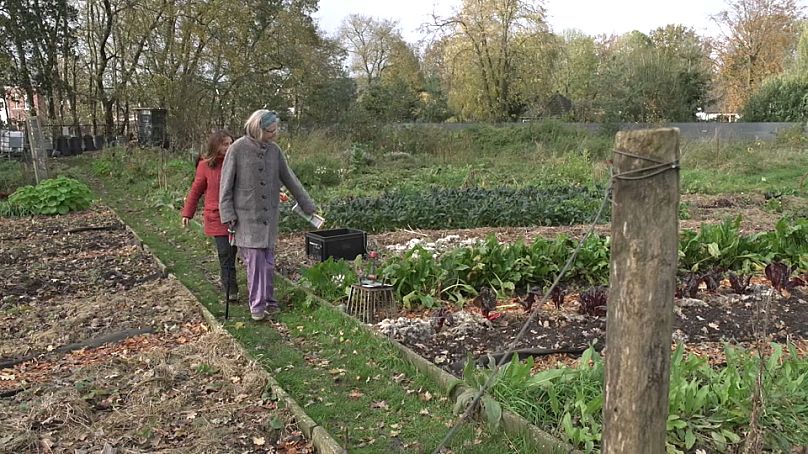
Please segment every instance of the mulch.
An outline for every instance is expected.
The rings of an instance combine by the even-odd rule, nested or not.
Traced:
[[[138,246],[136,240],[109,209],[97,205],[88,210],[63,216],[16,219],[0,218],[0,363],[30,354],[34,358],[0,371],[0,452],[251,452],[311,453],[315,450],[292,421],[291,414],[267,395],[266,373],[242,354],[230,336],[209,330],[191,293],[174,278],[164,276],[158,264]],[[66,345],[123,332],[147,331],[152,333],[129,337],[93,348],[83,348],[67,353],[59,351]]]

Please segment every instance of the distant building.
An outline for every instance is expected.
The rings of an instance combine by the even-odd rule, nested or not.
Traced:
[[[566,116],[572,114],[574,107],[573,102],[568,98],[560,93],[556,92],[546,100],[544,104],[540,106],[532,108],[523,113],[519,120],[524,123],[538,120],[544,118],[557,118]]]
[[[574,105],[570,99],[557,92],[545,103],[544,110],[546,116],[555,117],[561,117],[569,114],[573,111]]]
[[[25,90],[19,87],[14,87],[4,86],[3,90],[0,109],[0,121],[5,125],[18,125],[27,120],[30,107],[25,94]],[[45,100],[34,91],[34,101],[38,112],[46,112]]]
[[[709,110],[707,111],[698,111],[696,114],[697,119],[701,121],[726,122],[737,122],[741,117],[740,113],[713,111]]]

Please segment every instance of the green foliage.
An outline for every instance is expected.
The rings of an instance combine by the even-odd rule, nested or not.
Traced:
[[[473,401],[476,396],[483,388],[496,369],[496,365],[495,360],[491,359],[488,370],[479,371],[474,367],[474,362],[470,358],[466,364],[463,374],[463,379],[467,388],[458,396],[453,409],[455,414],[462,414]],[[502,409],[501,404],[487,394],[483,394],[479,402],[480,406],[478,410],[481,416],[492,430],[496,430],[501,422],[502,416]],[[496,375],[492,381],[492,385],[496,380]]]
[[[482,149],[500,152],[520,149],[529,146],[539,146],[539,150],[548,153],[556,154],[561,153],[582,153],[586,152],[598,158],[605,157],[611,150],[613,137],[602,139],[591,136],[585,129],[579,128],[572,124],[551,119],[522,125],[511,125],[499,127],[483,125],[470,128],[462,133],[476,146]]]
[[[349,288],[358,281],[356,273],[349,263],[341,260],[337,261],[329,257],[326,261],[317,264],[303,271],[302,275],[301,284],[310,288],[316,291],[318,295],[327,300],[332,302],[345,297]]]
[[[46,180],[35,186],[25,186],[18,189],[9,196],[6,207],[2,209],[4,214],[19,215],[48,215],[67,214],[68,212],[82,210],[88,207],[93,199],[90,189],[83,183],[77,180],[60,176],[56,178]]]
[[[778,221],[773,231],[766,232],[759,236],[762,247],[769,251],[768,261],[781,261],[796,267],[801,270],[808,270],[808,219],[788,220],[786,217]]]
[[[332,225],[353,227],[372,232],[388,231],[398,228],[470,228],[491,226],[568,225],[584,223],[591,220],[600,203],[602,193],[601,189],[576,186],[562,186],[542,188],[530,187],[514,189],[510,188],[485,189],[481,188],[435,188],[421,192],[387,192],[378,197],[362,197],[332,202],[326,209],[326,217]]]
[[[766,81],[761,87],[750,96],[743,109],[742,113],[744,121],[795,122],[805,122],[808,118],[808,76],[802,74],[792,76],[788,75],[775,77]]]
[[[650,122],[669,121],[693,121],[697,107],[703,107],[707,102],[712,70],[704,41],[691,29],[675,25],[655,29],[648,35],[635,31],[620,36],[604,54],[599,70],[591,74],[598,74],[591,84],[599,88],[594,107],[605,112],[606,120]]]
[[[432,308],[440,299],[461,302],[477,293],[477,289],[485,286],[495,289],[501,296],[512,295],[517,288],[544,287],[550,284],[577,244],[569,237],[561,235],[552,241],[538,238],[529,244],[518,242],[510,245],[499,243],[494,236],[490,236],[484,241],[475,245],[451,250],[436,258],[422,246],[417,246],[401,255],[391,257],[382,269],[382,276],[392,284],[407,308],[413,308],[417,304]],[[565,279],[566,282],[584,284],[605,282],[608,278],[608,238],[595,235],[587,240]]]
[[[537,238],[529,244],[519,241],[512,244],[500,244],[493,235],[474,245],[456,248],[438,255],[418,245],[400,255],[393,255],[382,264],[380,274],[384,280],[394,286],[397,295],[407,309],[436,306],[440,300],[462,303],[484,286],[492,288],[502,297],[511,295],[518,289],[549,286],[578,245],[577,241],[565,235],[559,235],[553,240]],[[682,272],[702,272],[717,269],[748,274],[775,260],[794,265],[800,270],[808,270],[808,220],[780,220],[773,231],[759,234],[744,235],[740,233],[740,217],[716,225],[704,224],[699,231],[682,231],[679,248],[679,267]],[[563,280],[566,285],[588,287],[608,284],[610,261],[610,238],[592,234],[584,243]]]
[[[669,392],[669,414],[667,424],[667,442],[669,452],[692,452],[694,448],[705,449],[709,452],[723,452],[737,448],[750,421],[752,395],[760,364],[759,359],[743,349],[725,346],[727,366],[719,369],[712,368],[706,360],[694,355],[685,356],[681,344],[673,354]],[[521,363],[515,358],[503,368],[491,392],[504,406],[519,413],[541,427],[550,428],[573,445],[588,452],[598,449],[602,431],[604,362],[593,347],[584,353],[577,367],[545,370],[532,376],[533,359]],[[808,393],[804,385],[808,372],[808,359],[800,358],[790,345],[788,354],[784,354],[782,346],[773,343],[771,356],[765,360],[763,387],[765,406],[760,422],[769,447],[784,452],[808,442],[808,433],[804,429],[808,423]]]
[[[341,163],[335,159],[324,157],[319,157],[315,158],[306,158],[294,163],[292,167],[295,174],[305,188],[324,187],[331,187],[339,185],[342,180],[342,174],[343,172]]]
[[[699,232],[689,231],[682,232],[679,253],[679,268],[686,271],[697,272],[715,268],[748,272],[765,261],[766,242],[758,241],[757,235],[740,235],[741,216],[732,219],[728,219],[720,224],[703,224]]]
[[[384,124],[398,122],[406,122],[415,120],[415,115],[420,103],[418,93],[401,80],[397,80],[387,83],[377,83],[372,85],[363,93],[358,102],[359,107],[363,109],[376,120]]]
[[[440,296],[440,282],[445,279],[444,271],[440,269],[438,262],[429,251],[419,245],[405,252],[402,256],[394,256],[382,267],[381,274],[385,281],[393,285],[405,308],[411,309],[419,305],[429,308],[437,304],[437,300]]]
[[[20,162],[12,160],[0,160],[0,192],[11,193],[21,186],[27,185],[30,179],[27,176],[23,164]]]
[[[185,197],[185,191],[177,189],[171,189],[159,188],[148,193],[147,199],[149,206],[153,208],[162,208],[176,211],[183,208]]]

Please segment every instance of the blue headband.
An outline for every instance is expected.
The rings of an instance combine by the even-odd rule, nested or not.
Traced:
[[[266,113],[261,117],[261,121],[260,123],[261,129],[265,129],[274,123],[276,123],[279,119],[276,112],[271,111]]]

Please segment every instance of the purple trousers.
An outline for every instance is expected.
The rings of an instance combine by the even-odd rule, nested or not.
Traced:
[[[239,252],[246,266],[248,289],[248,297],[251,313],[256,314],[262,314],[268,307],[273,308],[278,308],[278,302],[274,298],[274,277],[275,269],[274,250],[267,248],[239,248]]]

